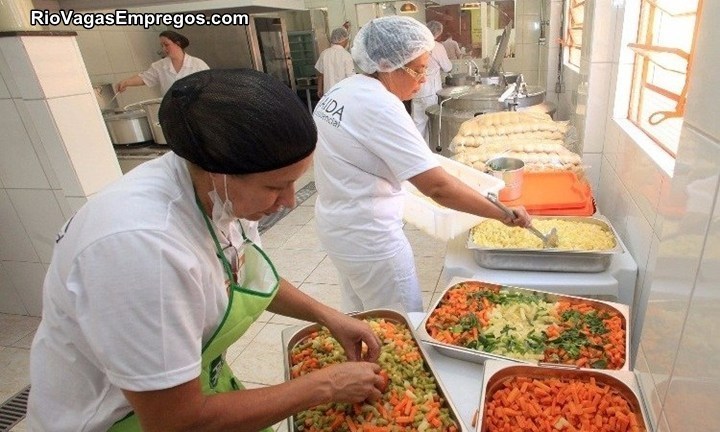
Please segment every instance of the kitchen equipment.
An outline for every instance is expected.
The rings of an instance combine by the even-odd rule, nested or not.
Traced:
[[[146,111],[154,142],[157,144],[167,145],[159,120],[159,110],[162,99],[158,98],[159,99],[145,101],[141,103],[142,108]]]
[[[438,239],[445,241],[461,235],[481,221],[482,217],[444,207],[424,195],[409,182],[403,182],[402,187],[406,191],[403,217],[405,221],[419,228],[426,233]],[[490,193],[497,193],[504,185],[503,181],[473,168],[443,156],[436,154],[436,158],[445,171],[462,181],[482,195]]]
[[[506,157],[497,157],[486,161],[486,172],[494,177],[502,179],[505,183],[505,187],[499,191],[499,198],[504,201],[514,200],[520,198],[522,191],[525,164],[521,159]]]
[[[120,113],[107,113],[103,115],[111,140],[114,145],[123,145],[143,143],[152,140],[152,134],[145,110],[131,110]]]
[[[578,216],[591,216],[594,212],[593,198],[591,188],[587,182],[579,179],[575,172],[562,170],[525,172],[523,176],[522,192],[520,198],[509,201],[504,201],[505,205],[509,207],[523,206],[531,215],[555,215]]]
[[[639,428],[634,430],[645,432],[652,430],[646,416],[647,409],[641,393],[637,378],[632,371],[618,371],[582,370],[559,367],[520,365],[491,360],[485,363],[479,405],[480,421],[477,422],[476,432],[487,432],[489,417],[486,409],[495,394],[514,378],[537,380],[559,379],[564,382],[573,381],[587,383],[596,383],[605,390],[616,394],[625,400],[631,412],[635,415]],[[561,425],[557,430],[572,430]],[[553,398],[553,405],[560,403]],[[527,410],[523,413],[527,415]]]
[[[99,107],[102,111],[118,109],[118,104],[116,100],[119,93],[115,92],[112,83],[106,83],[104,84],[93,84],[93,88],[96,99]]]
[[[486,247],[475,244],[472,237],[472,230],[469,234],[466,247],[472,251],[476,263],[483,267],[495,269],[554,272],[565,272],[592,273],[605,271],[609,267],[612,256],[621,254],[623,250],[616,232],[607,220],[601,216],[589,217],[559,216],[539,216],[534,219],[555,219],[573,221],[598,225],[604,229],[611,232],[615,241],[615,247],[607,250],[580,251],[554,248],[544,249],[516,249],[492,247]]]
[[[462,278],[454,278],[440,296],[428,309],[427,313],[417,330],[422,340],[432,346],[442,354],[451,357],[475,363],[483,363],[487,360],[501,360],[519,363],[538,364],[548,364],[541,363],[537,360],[515,358],[508,355],[497,354],[480,348],[476,349],[448,343],[437,339],[429,334],[428,325],[435,310],[449,298],[451,294],[458,302],[461,297],[456,297],[458,292],[450,293],[454,290],[461,288],[463,283],[478,283],[489,289],[498,289],[502,292],[510,295],[525,296],[534,296],[541,300],[551,303],[562,302],[573,305],[582,304],[589,305],[595,310],[614,314],[620,317],[622,322],[621,327],[625,332],[624,351],[623,363],[617,365],[617,370],[630,370],[630,319],[629,306],[617,303],[558,294],[540,290],[529,289]],[[477,299],[468,300],[464,303],[475,301],[481,302],[481,296]]]
[[[557,230],[553,227],[548,234],[544,235],[541,232],[531,225],[525,228],[541,239],[543,243],[543,248],[556,248],[558,245],[558,241]],[[503,205],[497,198],[494,194],[488,194],[488,199],[494,204],[501,209],[510,217],[514,219],[516,216],[514,212],[510,209]]]
[[[376,309],[354,314],[353,316],[360,319],[368,319],[372,318],[383,319],[390,323],[403,325],[409,330],[412,340],[407,342],[412,343],[417,346],[421,358],[425,366],[425,370],[435,379],[437,392],[443,402],[443,407],[448,409],[450,417],[458,426],[459,430],[466,431],[464,424],[461,420],[456,408],[448,397],[448,391],[438,378],[425,347],[420,343],[413,329],[414,327],[407,316],[401,312],[389,309]],[[292,377],[292,349],[323,327],[318,323],[304,327],[291,327],[282,331],[283,356],[285,380],[289,381]],[[292,432],[299,430],[295,427],[296,415],[288,417],[288,430]],[[410,381],[413,377],[408,377]]]
[[[452,155],[446,148],[457,134],[462,123],[476,116],[491,112],[504,111],[509,110],[508,101],[502,102],[498,101],[504,90],[504,86],[476,84],[448,87],[444,88],[437,92],[438,98],[438,105],[429,106],[425,111],[429,119],[429,146],[437,152],[446,155]],[[516,99],[518,111],[550,108],[554,112],[554,107],[544,105],[545,90],[538,86],[528,86],[528,96]]]

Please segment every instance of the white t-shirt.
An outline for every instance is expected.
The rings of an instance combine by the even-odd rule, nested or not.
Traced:
[[[404,198],[401,182],[422,173],[439,165],[399,98],[392,94],[375,78],[359,74],[344,80],[323,97],[314,111],[314,117],[318,130],[318,142],[314,156],[314,168],[318,197],[316,204],[318,235],[329,253],[344,259],[384,259],[394,254],[402,245],[402,217]]]
[[[452,39],[453,38],[449,38],[442,42],[443,46],[445,47],[448,58],[452,60],[459,59],[462,54],[458,42]]]
[[[32,344],[30,366],[32,391],[29,398],[28,419],[31,431],[104,431],[132,409],[120,390],[143,391],[165,389],[190,381],[200,375],[202,348],[222,319],[228,303],[224,273],[213,242],[197,204],[185,161],[172,152],[144,163],[89,200],[66,225],[60,234],[44,284],[42,320]]]
[[[149,69],[139,74],[145,84],[150,87],[154,86],[159,84],[161,95],[165,94],[175,81],[196,72],[209,69],[208,65],[202,60],[185,53],[182,66],[179,72],[176,72],[172,64],[172,61],[168,56],[151,64]]]
[[[321,53],[315,65],[315,69],[319,72],[323,74],[323,93],[327,93],[336,83],[354,74],[354,63],[351,54],[346,51],[341,45],[333,44]]]
[[[430,57],[427,65],[426,80],[413,98],[418,98],[436,95],[437,92],[442,89],[441,71],[448,72],[452,70],[453,66],[448,57],[447,52],[442,43],[435,42],[434,46],[430,53]]]

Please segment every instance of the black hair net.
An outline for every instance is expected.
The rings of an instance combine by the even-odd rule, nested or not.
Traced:
[[[176,154],[209,172],[227,174],[247,174],[269,171],[285,167],[302,160],[314,151],[317,139],[316,128],[309,111],[294,92],[283,83],[270,75],[251,69],[211,69],[192,74],[175,82],[163,98],[159,111],[159,120],[168,144]]]

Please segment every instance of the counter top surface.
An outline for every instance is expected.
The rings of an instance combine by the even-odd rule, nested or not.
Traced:
[[[168,152],[171,151],[168,145],[160,145],[152,143],[153,144],[127,145],[117,145],[113,146],[116,154],[118,158],[131,159],[143,159],[159,157]]]

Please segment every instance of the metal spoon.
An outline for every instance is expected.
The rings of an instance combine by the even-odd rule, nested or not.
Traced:
[[[556,228],[552,228],[549,233],[545,235],[537,229],[531,225],[526,228],[543,241],[543,248],[557,248],[559,241]],[[509,208],[502,204],[498,199],[496,194],[492,193],[488,193],[487,198],[495,205],[502,210],[509,216],[514,219],[518,216]]]

